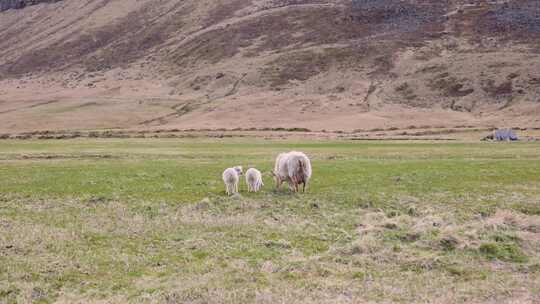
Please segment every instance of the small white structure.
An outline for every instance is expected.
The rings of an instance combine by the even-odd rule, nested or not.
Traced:
[[[254,168],[251,168],[246,171],[246,183],[248,187],[248,192],[258,192],[264,184],[262,179],[262,175],[260,171]]]
[[[272,174],[276,183],[276,187],[278,190],[283,182],[288,182],[290,191],[298,192],[300,183],[303,185],[303,191],[304,193],[312,174],[311,161],[303,152],[292,151],[288,153],[282,153],[277,156],[273,173]]]
[[[223,173],[222,176],[223,180],[225,184],[226,190],[227,195],[232,195],[238,193],[238,184],[240,177],[243,173],[243,170],[241,166],[237,166],[235,167],[226,169]]]

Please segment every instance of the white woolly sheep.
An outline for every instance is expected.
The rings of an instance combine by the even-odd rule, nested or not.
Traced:
[[[241,166],[237,166],[235,167],[226,169],[223,173],[222,176],[223,180],[225,184],[226,190],[227,195],[232,195],[236,193],[238,193],[238,186],[239,178],[243,173],[242,167]]]
[[[246,175],[246,183],[248,187],[248,192],[258,192],[264,184],[262,179],[262,175],[260,171],[254,168],[251,168],[246,171],[245,177]]]
[[[289,184],[290,191],[299,192],[299,185],[302,184],[304,193],[312,174],[311,164],[309,159],[303,152],[291,151],[293,152],[279,154],[276,160],[274,170],[272,174],[276,183],[276,189],[278,189],[285,180]]]

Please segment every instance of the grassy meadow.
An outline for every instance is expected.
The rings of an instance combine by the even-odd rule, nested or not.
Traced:
[[[79,139],[42,141],[0,141],[0,303],[394,303],[540,303],[540,143],[378,142],[267,141],[256,139]],[[285,189],[274,191],[270,172],[276,154],[294,149],[302,151],[311,156],[314,174],[309,190],[306,194],[291,194]],[[260,193],[248,194],[244,179],[240,185],[242,197],[226,198],[221,177],[222,170],[235,165],[254,166],[263,171],[265,186]]]

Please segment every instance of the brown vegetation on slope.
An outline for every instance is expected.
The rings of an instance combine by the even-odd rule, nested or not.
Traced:
[[[537,82],[540,59],[538,54],[540,6],[534,0],[516,0],[505,3],[482,1],[419,1],[357,0],[351,1],[265,0],[197,1],[71,0],[0,12],[0,111],[11,113],[0,127],[5,131],[66,128],[111,127],[137,127],[149,120],[161,126],[198,128],[215,127],[273,127],[277,124],[293,127],[340,129],[403,126],[430,115],[419,114],[429,110],[442,124],[463,123],[486,125],[496,121],[525,125],[536,125],[540,123],[533,115],[538,112],[540,88]],[[69,114],[42,115],[59,111],[53,107],[63,103],[71,104],[87,103],[90,97],[105,111],[108,102],[107,116],[96,116],[96,107],[74,108],[86,123],[77,124],[65,118]],[[42,103],[44,99],[63,101],[34,109],[27,106]],[[140,103],[127,106],[114,105],[117,98]],[[188,105],[190,109],[177,116],[175,108]],[[21,119],[36,119],[34,125],[26,126]],[[287,110],[290,104],[299,104],[299,110]],[[251,116],[251,122],[239,118]],[[399,115],[404,111],[412,115]]]

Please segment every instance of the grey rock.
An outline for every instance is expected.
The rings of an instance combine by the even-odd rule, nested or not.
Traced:
[[[26,7],[27,6],[33,5],[41,3],[51,3],[60,1],[62,0],[0,0],[0,12],[3,11],[11,9],[21,9]]]

